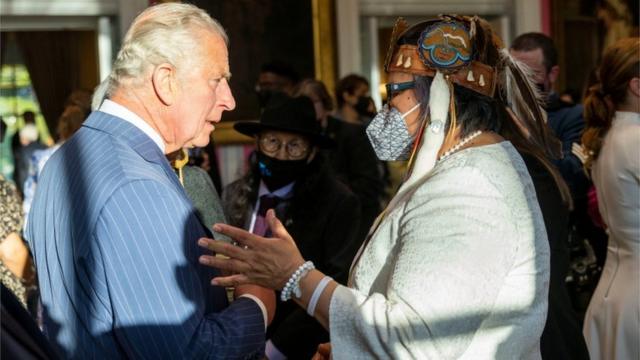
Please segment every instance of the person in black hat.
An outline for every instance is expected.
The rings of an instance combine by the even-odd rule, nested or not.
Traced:
[[[270,236],[265,220],[266,210],[273,208],[289,232],[294,235],[298,247],[305,258],[312,259],[316,267],[335,278],[346,282],[350,264],[360,244],[357,235],[360,218],[360,207],[358,199],[347,187],[331,176],[323,155],[318,149],[333,147],[334,141],[322,135],[312,101],[306,97],[280,99],[264,110],[259,122],[239,122],[233,127],[239,132],[255,137],[257,150],[251,155],[249,170],[242,178],[230,184],[223,192],[223,205],[230,224],[262,236]],[[290,302],[278,301],[275,319],[268,329],[266,354],[269,359],[286,358],[311,358],[319,344],[328,341],[328,333],[303,309]]]
[[[337,145],[325,152],[331,168],[338,179],[348,186],[357,195],[361,205],[361,220],[358,238],[364,241],[372,224],[381,211],[381,205],[385,200],[386,164],[377,158],[367,136],[363,125],[340,120],[330,115],[333,105],[333,101],[324,84],[320,81],[313,79],[304,79],[298,86],[296,93],[300,95],[309,97],[312,101],[316,110],[317,120],[321,125],[323,133],[335,141]]]
[[[267,105],[271,103],[271,97],[275,95],[277,96],[281,95],[292,96],[295,88],[299,80],[299,75],[290,63],[279,60],[264,63],[261,67],[255,87],[260,109],[263,110]]]

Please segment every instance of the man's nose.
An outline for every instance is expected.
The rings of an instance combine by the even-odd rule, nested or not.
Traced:
[[[219,86],[218,102],[221,104],[225,111],[230,111],[235,109],[236,103],[227,80],[223,78],[220,83]]]
[[[280,160],[289,160],[289,158],[288,154],[286,150],[287,145],[288,144],[283,142],[282,145],[278,151],[276,152],[275,157],[276,158]]]

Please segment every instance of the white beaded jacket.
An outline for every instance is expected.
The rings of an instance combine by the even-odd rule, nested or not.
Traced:
[[[428,177],[413,184],[386,216],[354,262],[349,287],[339,286],[332,297],[330,307],[330,332],[333,358],[341,359],[540,359],[540,337],[546,320],[549,271],[549,250],[546,232],[533,185],[524,162],[511,144],[506,142],[461,150],[436,165]]]

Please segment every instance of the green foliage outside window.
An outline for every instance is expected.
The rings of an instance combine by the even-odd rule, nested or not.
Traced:
[[[21,115],[26,111],[33,111],[36,115],[36,125],[40,137],[40,141],[46,145],[52,145],[53,141],[44,118],[41,113],[39,105],[31,84],[29,74],[26,68],[23,64],[4,64],[0,69],[0,115],[3,121],[7,126],[7,130],[4,134],[0,134],[0,173],[9,179],[12,179],[14,167],[13,162],[13,155],[11,149],[11,141],[13,137],[24,125],[24,121]]]

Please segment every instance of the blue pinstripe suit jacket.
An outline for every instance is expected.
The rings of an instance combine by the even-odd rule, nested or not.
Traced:
[[[194,208],[158,146],[144,133],[128,122],[101,112],[93,112],[79,131],[52,156],[44,168],[30,214],[26,236],[36,262],[44,314],[45,333],[65,358],[146,358],[244,358],[261,352],[264,345],[264,321],[259,306],[251,299],[241,298],[228,305],[223,288],[210,286],[209,281],[216,271],[199,265],[197,259],[203,252],[197,245],[197,239],[205,235],[205,230],[195,214]]]

